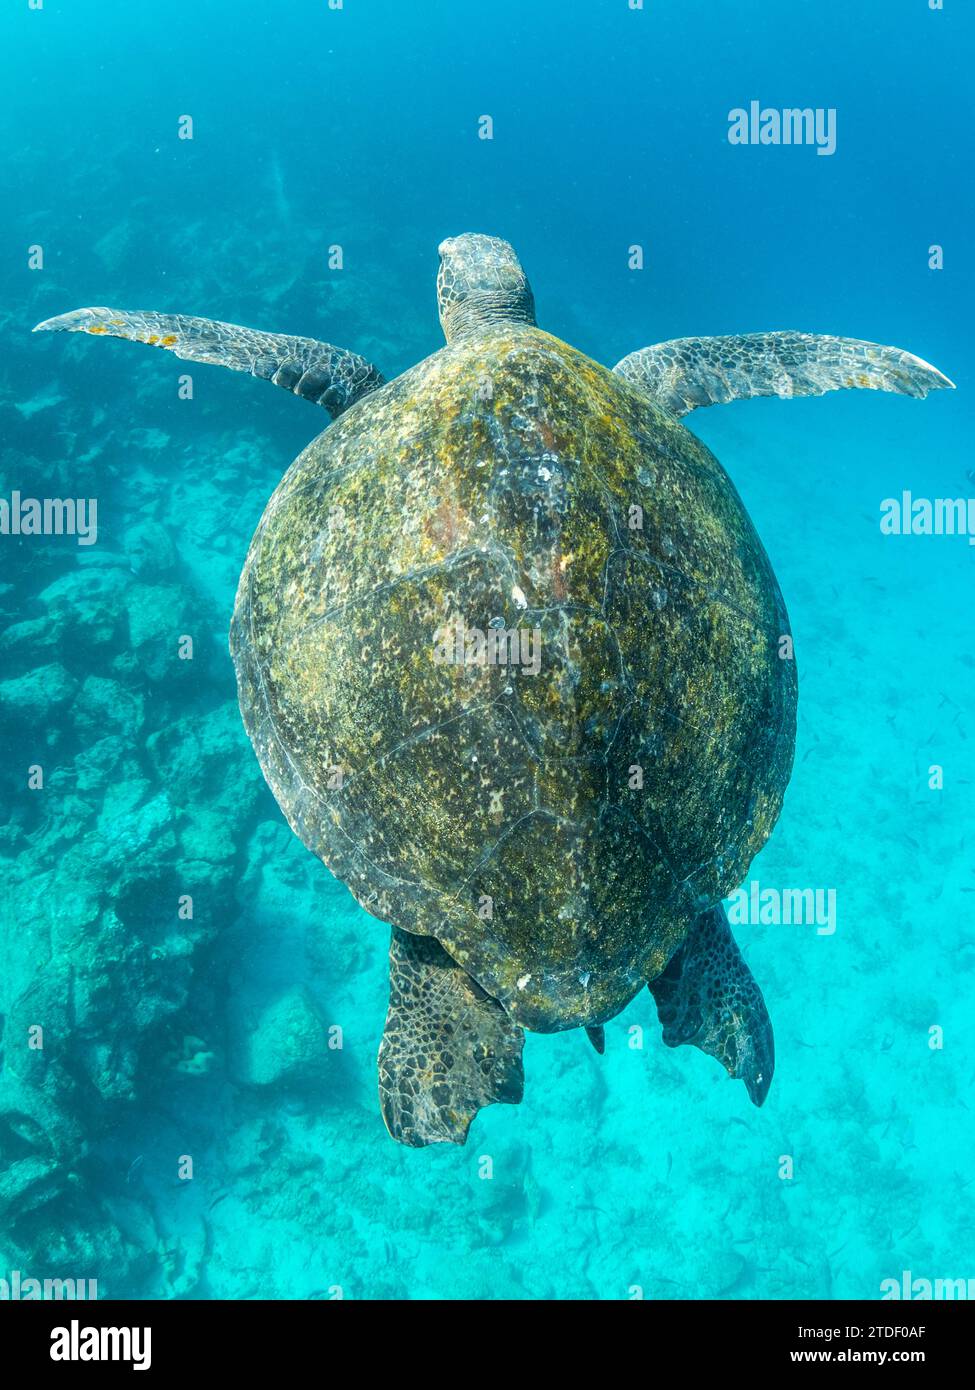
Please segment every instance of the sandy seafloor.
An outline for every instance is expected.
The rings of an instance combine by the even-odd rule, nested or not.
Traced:
[[[0,309],[0,494],[99,496],[99,544],[2,538],[0,585],[0,882],[0,1271],[98,1278],[100,1297],[629,1298],[878,1297],[885,1277],[975,1278],[972,966],[975,962],[973,549],[964,539],[881,537],[878,504],[908,486],[919,496],[972,496],[970,275],[938,280],[915,253],[936,217],[903,218],[881,249],[859,244],[878,191],[783,243],[728,216],[709,240],[695,241],[703,207],[661,209],[663,247],[644,285],[596,268],[570,229],[543,235],[525,176],[514,208],[472,181],[439,187],[432,211],[401,182],[318,186],[291,149],[270,144],[246,186],[209,185],[222,153],[195,146],[188,176],[164,147],[164,173],[141,174],[157,136],[138,127],[138,102],[96,157],[80,135],[83,83],[54,122],[2,156],[15,199]],[[764,886],[836,889],[837,930],[750,924],[737,932],[775,1023],[778,1073],[762,1111],[704,1054],[664,1048],[646,991],[610,1026],[602,1059],[579,1032],[527,1039],[525,1103],[482,1111],[465,1148],[400,1149],[386,1137],[376,1102],[375,1058],[386,1008],[386,933],[291,835],[264,783],[239,720],[226,635],[240,565],[265,501],[293,456],[325,421],[310,407],[262,384],[199,367],[193,403],[176,401],[173,360],[123,345],[27,336],[34,321],[86,302],[183,309],[285,331],[316,332],[373,357],[391,375],[439,345],[433,298],[436,239],[467,228],[524,235],[542,323],[605,362],[661,336],[791,326],[883,338],[928,355],[963,388],[923,403],[866,393],[795,402],[759,401],[694,414],[687,423],[717,453],[745,499],[784,590],[795,636],[801,691],[796,767],[778,828],[748,875]],[[326,221],[357,252],[342,280],[322,276]],[[766,194],[769,219],[804,205],[802,182]],[[22,247],[40,239],[49,251],[44,274],[23,271]],[[39,92],[26,86],[11,102],[15,124],[39,110]],[[173,660],[172,631],[196,634],[194,662]],[[44,1022],[45,1054],[25,1054],[22,1029]],[[171,906],[178,892],[194,892],[194,922],[178,922]],[[25,768],[45,765],[44,793],[25,791]],[[873,169],[880,190],[895,159],[885,147]],[[324,1029],[338,1024],[346,1045],[328,1051]],[[944,790],[928,789],[930,765],[944,766]],[[193,1156],[193,1180],[177,1178],[179,1156]],[[390,211],[415,217],[389,238]],[[583,240],[599,222],[587,199]],[[881,38],[896,56],[908,37]]]

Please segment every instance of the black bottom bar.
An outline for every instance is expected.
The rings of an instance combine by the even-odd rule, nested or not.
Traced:
[[[551,1374],[553,1348],[564,1347],[568,1364],[583,1341],[592,1349],[602,1331],[637,1336],[648,1357],[655,1345],[690,1372],[714,1369],[731,1376],[758,1368],[785,1374],[802,1365],[916,1367],[946,1372],[967,1365],[975,1322],[971,1305],[963,1302],[644,1302],[639,1306],[597,1305],[571,1335],[545,1336],[548,1320],[561,1321],[563,1304],[507,1304],[504,1324],[486,1315],[490,1308],[451,1304],[449,1313],[428,1304],[382,1305],[383,1367],[375,1362],[371,1375],[393,1373],[388,1359],[402,1343],[394,1324],[408,1316],[415,1339],[424,1324],[450,1330],[452,1343],[461,1336],[471,1357],[502,1368],[507,1353],[496,1341],[502,1325],[514,1332],[523,1316]],[[246,1373],[249,1378],[280,1368],[283,1357],[298,1356],[309,1370],[327,1374],[336,1364],[367,1367],[377,1347],[361,1338],[368,1327],[377,1328],[377,1310],[366,1302],[113,1302],[94,1304],[71,1302],[12,1302],[0,1305],[0,1342],[5,1370],[16,1364],[21,1375],[63,1365],[66,1379],[81,1371],[146,1371],[164,1376],[219,1367],[223,1374]]]

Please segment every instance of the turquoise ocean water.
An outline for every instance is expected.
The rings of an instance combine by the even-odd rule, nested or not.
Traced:
[[[972,7],[915,0],[644,0],[492,0],[185,3],[9,0],[0,17],[0,495],[98,497],[98,541],[0,535],[0,1276],[97,1278],[99,1296],[539,1299],[879,1297],[885,1278],[975,1278],[972,968],[975,963],[975,550],[964,536],[883,536],[883,498],[973,497]],[[867,391],[698,411],[686,421],[727,467],[763,538],[790,610],[801,681],[796,765],[778,828],[748,874],[762,888],[835,890],[835,931],[757,921],[736,930],[776,1025],[777,1074],[761,1111],[700,1051],[665,1049],[645,990],[608,1028],[603,1058],[577,1032],[527,1037],[525,1102],[483,1110],[465,1147],[400,1148],[386,1136],[375,1100],[375,1057],[387,1005],[387,933],[289,832],[241,727],[226,636],[239,570],[268,495],[325,418],[310,405],[231,372],[194,367],[194,399],[181,401],[174,358],[114,342],[29,333],[36,321],[91,303],[175,311],[329,339],[397,374],[441,346],[434,294],[438,242],[461,231],[488,231],[514,243],[534,286],[540,325],[604,363],[667,337],[791,328],[892,342],[938,365],[959,387],[921,402]],[[729,112],[751,103],[836,110],[836,149],[729,144]],[[194,660],[177,660],[175,634],[194,635]]]

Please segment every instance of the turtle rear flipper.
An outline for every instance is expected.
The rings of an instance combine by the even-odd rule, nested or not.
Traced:
[[[380,1100],[384,1120],[391,1137],[414,1148],[437,1142],[465,1143],[471,1122],[480,1108],[496,1102],[516,1104],[522,1100],[524,1081],[522,1058],[524,1031],[510,1020],[499,1003],[486,994],[433,938],[393,929],[390,951],[390,1002],[378,1059]]]
[[[719,1060],[732,1077],[744,1080],[751,1101],[760,1107],[768,1094],[774,1069],[774,1040],[770,1019],[760,990],[733,937],[724,909],[719,905],[698,917],[686,940],[660,976],[649,984],[663,1029],[663,1042],[671,1047],[689,1043]]]
[[[181,359],[218,365],[265,379],[327,409],[334,419],[357,400],[385,383],[375,366],[357,354],[314,339],[254,330],[229,323],[184,315],[94,307],[76,310],[41,322],[32,330],[84,332],[98,336],[111,336],[168,349]]]

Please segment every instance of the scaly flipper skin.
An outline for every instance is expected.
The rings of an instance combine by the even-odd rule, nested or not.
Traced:
[[[390,949],[390,1002],[378,1059],[380,1104],[391,1137],[413,1148],[440,1142],[465,1143],[471,1122],[480,1109],[495,1102],[520,1103],[524,1085],[522,1058],[524,1033],[433,938],[393,929]]]
[[[703,406],[762,396],[816,396],[835,390],[856,388],[887,391],[922,398],[934,389],[953,388],[953,383],[930,364],[901,349],[853,339],[787,331],[733,336],[684,338],[657,344],[625,356],[613,370],[679,418]]]
[[[605,1029],[603,1025],[595,1025],[586,1027],[585,1031],[590,1042],[597,1054],[603,1055],[605,1051]]]
[[[76,310],[42,322],[32,331],[71,331],[122,338],[168,349],[182,359],[219,365],[266,379],[328,410],[333,419],[360,398],[384,384],[384,378],[372,364],[356,354],[313,339],[262,332],[227,323],[195,317],[95,307]]]
[[[735,942],[723,908],[719,905],[697,919],[686,940],[660,976],[648,984],[655,1001],[666,1045],[691,1044],[719,1060],[733,1078],[743,1079],[752,1102],[760,1107],[767,1096],[774,1069],[774,1044],[772,1027],[762,995]]]

